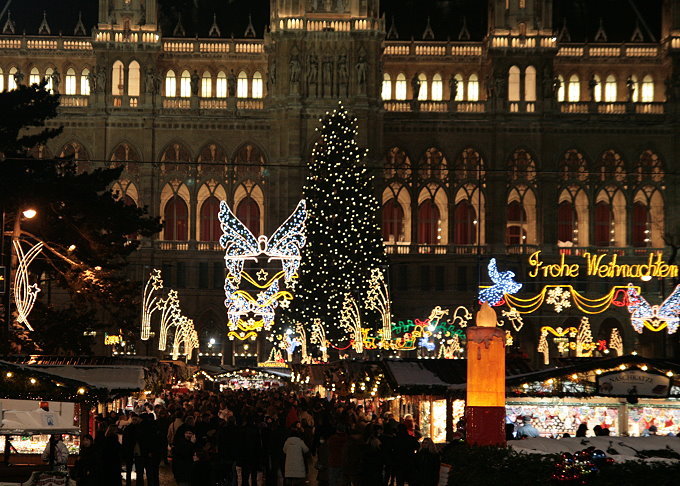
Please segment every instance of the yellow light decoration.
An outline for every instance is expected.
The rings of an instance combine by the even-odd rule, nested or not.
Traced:
[[[592,356],[592,352],[597,345],[593,342],[589,319],[587,316],[582,317],[576,340],[576,357],[588,357]]]
[[[358,353],[362,353],[364,348],[363,343],[363,337],[360,312],[356,301],[350,293],[346,293],[345,296],[341,313],[340,327],[346,330],[351,336],[353,349]]]
[[[161,275],[161,270],[157,269],[152,270],[152,271],[144,289],[142,308],[141,331],[141,340],[148,340],[150,336],[151,324],[151,318],[154,311],[158,310],[157,302],[158,300],[157,290],[158,291],[163,289],[163,281]]]
[[[392,319],[390,305],[389,290],[385,281],[383,271],[378,268],[371,269],[371,277],[369,283],[369,288],[367,294],[366,305],[367,309],[375,310],[380,314],[382,325],[382,335],[383,339],[391,339],[392,323]]]
[[[609,343],[609,348],[614,350],[617,352],[617,356],[622,356],[624,351],[623,341],[621,336],[617,328],[613,328],[611,332]]]
[[[311,363],[311,359],[307,351],[307,337],[306,332],[301,322],[297,322],[295,326],[295,330],[299,336],[299,340],[301,347],[302,363],[306,364]]]
[[[180,346],[183,346],[183,353],[189,361],[192,357],[193,349],[198,349],[199,343],[198,336],[193,324],[193,320],[182,315],[175,327],[175,333],[173,343],[172,357],[174,360],[178,359],[180,352]]]
[[[167,298],[159,300],[157,303],[157,307],[161,312],[161,319],[159,337],[159,350],[164,351],[167,346],[167,334],[170,327],[177,324],[181,317],[181,312],[179,306],[178,292],[175,290],[169,290]]]
[[[25,253],[20,242],[15,239],[13,242],[16,254],[18,258],[18,266],[16,270],[14,286],[13,292],[15,305],[17,310],[17,322],[24,324],[30,331],[34,331],[28,320],[28,316],[32,310],[40,289],[37,284],[30,284],[28,277],[28,268],[32,262],[40,252],[43,246],[42,242],[36,243],[29,251]]]
[[[549,365],[549,344],[547,340],[547,332],[542,329],[537,350],[538,352],[543,354],[544,365]]]
[[[570,285],[546,285],[539,294],[530,298],[522,298],[505,293],[504,298],[508,306],[512,309],[516,309],[519,314],[529,314],[534,312],[540,308],[549,299],[548,294],[553,290],[559,289],[560,297],[564,292],[568,292],[571,297],[571,302],[582,312],[589,314],[598,314],[606,311],[611,305],[613,300],[619,291],[627,292],[628,286],[613,286],[608,293],[602,297],[595,299],[591,299],[587,298],[582,295]],[[555,298],[555,302],[564,302],[565,299],[557,300],[557,293],[554,293]]]
[[[328,362],[328,348],[329,344],[326,338],[326,334],[325,329],[320,319],[317,318],[312,321],[312,333],[310,338],[310,342],[317,345],[321,353],[321,358],[322,362]]]

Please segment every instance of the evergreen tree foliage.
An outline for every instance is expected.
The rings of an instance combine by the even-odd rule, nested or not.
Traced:
[[[38,296],[35,311],[29,318],[36,331],[29,333],[22,327],[15,327],[12,339],[25,352],[44,350],[83,352],[82,332],[84,328],[95,329],[114,324],[116,329],[130,327],[137,319],[142,283],[130,281],[124,272],[128,257],[140,246],[139,236],[151,236],[162,229],[158,219],[149,217],[146,209],[126,204],[111,190],[111,185],[121,176],[122,168],[101,168],[86,172],[78,170],[75,160],[36,160],[26,154],[38,144],[44,144],[60,133],[61,129],[43,128],[48,120],[56,116],[59,96],[46,92],[44,83],[0,93],[0,106],[8,115],[0,119],[0,148],[4,157],[0,160],[0,207],[4,214],[5,254],[9,251],[15,222],[23,210],[30,207],[37,211],[36,218],[21,221],[19,239],[27,247],[41,241],[45,246],[29,269],[31,282],[41,280],[39,284],[43,291]],[[62,302],[50,302],[48,286],[67,299]]]
[[[364,162],[367,150],[359,148],[355,140],[357,135],[356,120],[340,104],[338,108],[324,117],[320,131],[321,137],[314,147],[303,192],[307,203],[306,244],[302,251],[300,279],[295,291],[294,308],[295,317],[309,327],[315,318],[321,319],[330,337],[337,339],[346,339],[344,331],[337,331],[345,295],[349,293],[356,299],[363,316],[370,316],[362,327],[370,327],[375,320],[373,313],[368,314],[364,303],[366,298],[371,269],[386,266],[386,261],[380,228],[377,222],[379,206],[373,190],[373,178]]]

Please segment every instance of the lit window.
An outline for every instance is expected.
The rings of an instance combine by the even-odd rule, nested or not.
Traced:
[[[88,69],[84,69],[81,74],[80,83],[80,94],[83,95],[90,95],[90,91],[89,76],[90,73]]]
[[[210,98],[212,94],[212,81],[211,74],[207,71],[203,73],[201,81],[201,97],[206,98]]]
[[[216,98],[227,98],[227,79],[226,74],[222,71],[220,71],[217,76],[216,85]]]
[[[77,79],[75,71],[73,68],[69,68],[66,73],[65,82],[65,95],[75,95],[77,87]]]
[[[517,66],[513,66],[509,69],[508,82],[508,100],[512,102],[520,100],[520,71]]]
[[[389,74],[384,72],[382,86],[382,91],[381,95],[383,100],[390,100],[392,96],[392,89],[391,78]]]
[[[437,73],[433,77],[432,81],[431,94],[431,99],[435,101],[441,101],[443,98],[443,86],[441,74]]]
[[[191,76],[188,70],[182,72],[180,80],[180,97],[187,98],[191,96]]]
[[[131,61],[128,67],[128,96],[135,97],[140,95],[140,85],[141,81],[140,74],[140,64],[136,61]]]
[[[255,72],[253,76],[252,85],[252,98],[263,98],[263,80],[262,76],[260,72]]]
[[[118,60],[114,62],[112,69],[112,94],[115,96],[122,96],[124,93],[124,66],[122,62]]]
[[[31,69],[29,77],[29,85],[40,84],[41,80],[40,75],[38,69],[34,67],[34,68]]]
[[[428,99],[428,84],[426,75],[424,73],[420,73],[418,76],[418,80],[420,84],[419,92],[418,93],[418,100],[422,101]]]
[[[609,75],[606,79],[605,88],[605,102],[609,102],[609,103],[617,101],[617,90],[616,79],[613,75]]]
[[[654,84],[653,79],[651,75],[647,75],[642,79],[641,96],[641,101],[645,103],[649,103],[654,101]]]
[[[525,101],[531,102],[536,101],[536,69],[532,66],[528,66],[525,70]]]
[[[166,74],[165,81],[165,97],[174,97],[177,95],[176,90],[176,76],[173,70],[169,70]]]
[[[237,98],[248,98],[248,80],[247,75],[243,70],[238,74],[237,83]]]
[[[395,99],[400,100],[405,100],[407,93],[407,86],[405,74],[401,73],[397,76],[395,88]]]
[[[574,74],[569,78],[569,82],[567,94],[569,102],[580,102],[580,83],[578,75]]]
[[[467,92],[467,101],[479,101],[479,82],[477,74],[471,74],[468,81]],[[462,100],[463,92],[462,94],[462,89],[459,89],[460,95],[460,99]],[[462,85],[459,86],[462,88]]]

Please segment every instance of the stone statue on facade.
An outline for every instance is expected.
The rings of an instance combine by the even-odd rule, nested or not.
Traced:
[[[635,95],[635,89],[636,91],[635,83],[632,78],[632,77],[629,76],[626,81],[627,93],[627,101],[628,103],[632,103]]]
[[[50,79],[52,83],[52,89],[54,93],[59,93],[59,88],[61,80],[61,76],[58,70],[58,69],[55,68],[54,72],[50,75]]]
[[[289,63],[289,71],[290,71],[289,75],[291,84],[298,84],[300,77],[300,64],[298,52],[297,48],[293,47]]]
[[[106,88],[106,69],[102,66],[96,66],[96,86],[99,92],[105,92]]]
[[[273,59],[268,73],[268,77],[270,85],[273,86],[276,84],[276,61],[277,60]]]
[[[323,77],[324,95],[328,96],[331,95],[333,80],[332,81],[333,73],[333,61],[331,56],[325,56],[323,60],[322,68],[323,72]]]
[[[90,71],[87,75],[87,80],[89,87],[90,94],[91,93],[97,93],[96,77],[94,72]]]
[[[557,76],[556,75],[553,79],[553,95],[554,99],[559,101],[559,95],[560,91],[562,88],[562,83],[559,77]]]
[[[24,74],[19,70],[17,70],[13,75],[14,80],[16,85],[18,86],[22,84],[24,79]]]
[[[309,57],[308,63],[307,80],[308,88],[311,95],[312,93],[318,82],[318,63],[316,55],[311,54]]]
[[[422,82],[421,84],[421,82],[418,76],[418,73],[415,73],[411,80],[412,92],[412,99],[418,101]]]
[[[153,67],[149,67],[146,70],[145,75],[144,92],[155,94],[155,73]]]
[[[368,68],[365,49],[362,46],[359,51],[358,58],[355,68],[357,73],[357,80],[359,88],[360,93],[365,94],[367,77],[367,70]]]
[[[200,84],[200,75],[199,75],[197,70],[194,70],[192,74],[190,79],[191,91],[192,95],[197,96],[198,96],[199,92]]]
[[[338,85],[339,95],[343,94],[346,96],[348,93],[348,76],[347,59],[346,55],[344,51],[338,56],[337,67],[337,71]]]
[[[228,88],[228,93],[229,97],[235,97],[237,92],[237,78],[232,68],[228,76],[228,84],[227,82]]]
[[[594,75],[592,75],[588,82],[588,89],[590,102],[596,102],[595,91],[598,84],[598,83]]]
[[[449,79],[449,87],[450,93],[449,100],[452,101],[456,101],[457,97],[458,89],[458,81],[455,76],[456,75],[452,75]]]

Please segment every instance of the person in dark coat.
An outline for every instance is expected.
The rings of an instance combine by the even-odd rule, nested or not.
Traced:
[[[246,417],[241,429],[239,455],[237,463],[242,469],[242,486],[257,486],[257,474],[260,458],[263,448],[262,437],[260,429],[254,422],[253,416]]]
[[[117,429],[116,425],[109,425],[102,440],[101,453],[99,464],[100,477],[102,486],[122,486],[121,469],[121,461],[122,453],[121,446],[118,440]]]
[[[71,474],[78,486],[96,486],[100,483],[98,476],[99,472],[98,463],[100,460],[91,435],[87,434],[81,438],[79,455]]]
[[[419,486],[437,486],[439,480],[440,456],[436,446],[430,438],[425,438],[422,442],[420,449],[416,455],[416,466],[415,483]]]
[[[185,428],[183,434],[179,437],[175,436],[175,442],[173,450],[172,467],[174,476],[178,486],[189,486],[191,485],[194,456],[196,452],[196,438],[192,428]]]
[[[410,435],[406,425],[401,422],[397,428],[397,434],[394,442],[395,458],[395,473],[397,486],[404,486],[405,483],[412,484],[412,477],[415,466],[415,456],[419,446],[418,441],[414,436]]]

